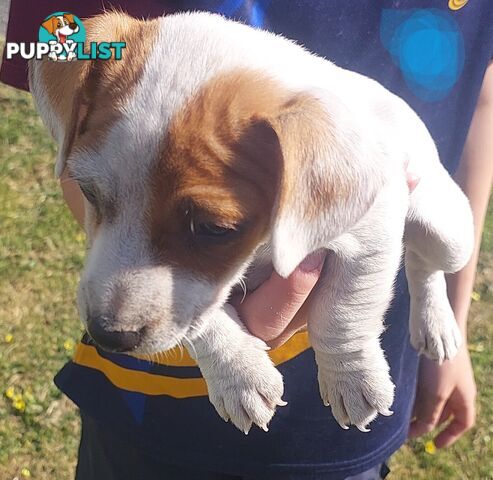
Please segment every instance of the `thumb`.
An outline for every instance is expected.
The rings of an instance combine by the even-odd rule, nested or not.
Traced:
[[[235,306],[241,318],[251,333],[267,342],[276,338],[284,331],[303,304],[319,279],[325,258],[325,252],[317,252],[308,256],[286,280],[273,271],[270,278],[251,294],[247,296],[244,302]]]

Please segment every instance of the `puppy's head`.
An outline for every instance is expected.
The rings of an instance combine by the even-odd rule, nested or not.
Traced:
[[[335,123],[320,99],[306,92],[292,92],[262,72],[236,69],[191,81],[185,65],[182,71],[166,71],[173,59],[157,38],[162,34],[162,21],[142,22],[117,14],[108,14],[87,22],[88,41],[127,41],[123,61],[77,62],[73,65],[39,61],[31,64],[31,88],[43,118],[59,145],[57,174],[65,169],[78,182],[86,200],[86,228],[91,243],[79,290],[79,312],[92,337],[102,346],[111,350],[149,353],[173,347],[184,336],[194,334],[213,309],[225,301],[233,285],[241,278],[258,246],[271,241],[275,269],[287,277],[307,254],[323,245],[360,217],[371,201],[371,191],[362,206],[347,207],[360,180],[348,181],[340,171],[348,161],[335,137]],[[330,158],[338,157],[339,166],[331,166]]]
[[[53,15],[47,18],[42,24],[42,25],[50,34],[55,35],[57,32],[65,36],[71,35],[75,33],[79,30],[79,27],[75,21],[72,14],[66,13],[62,15]]]

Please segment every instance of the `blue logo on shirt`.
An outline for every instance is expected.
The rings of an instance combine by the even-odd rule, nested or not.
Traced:
[[[380,32],[381,41],[391,55],[393,61],[401,70],[408,86],[417,97],[428,102],[439,101],[448,95],[459,78],[463,70],[465,53],[463,37],[458,25],[451,15],[436,9],[399,11],[386,9],[382,14]]]

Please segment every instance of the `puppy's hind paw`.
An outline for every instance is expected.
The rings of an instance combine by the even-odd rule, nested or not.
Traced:
[[[330,369],[325,369],[317,359],[319,366],[319,383],[322,400],[326,406],[330,406],[335,419],[343,429],[348,429],[350,425],[355,425],[361,432],[369,432],[368,424],[375,419],[378,414],[389,417],[393,413],[390,409],[394,398],[394,387],[387,369],[385,365],[381,368],[341,372],[337,372]]]
[[[444,361],[454,358],[462,344],[462,336],[452,311],[448,312],[439,312],[443,314],[430,321],[415,321],[411,320],[410,328],[411,342],[412,346],[420,353],[425,355],[432,360],[436,361],[441,364]]]

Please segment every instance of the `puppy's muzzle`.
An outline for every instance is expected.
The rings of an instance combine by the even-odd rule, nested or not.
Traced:
[[[104,349],[113,352],[126,352],[134,350],[138,347],[141,342],[145,328],[143,327],[137,331],[120,331],[110,330],[104,327],[104,321],[100,318],[92,318],[88,320],[87,329],[88,333],[97,344]]]

